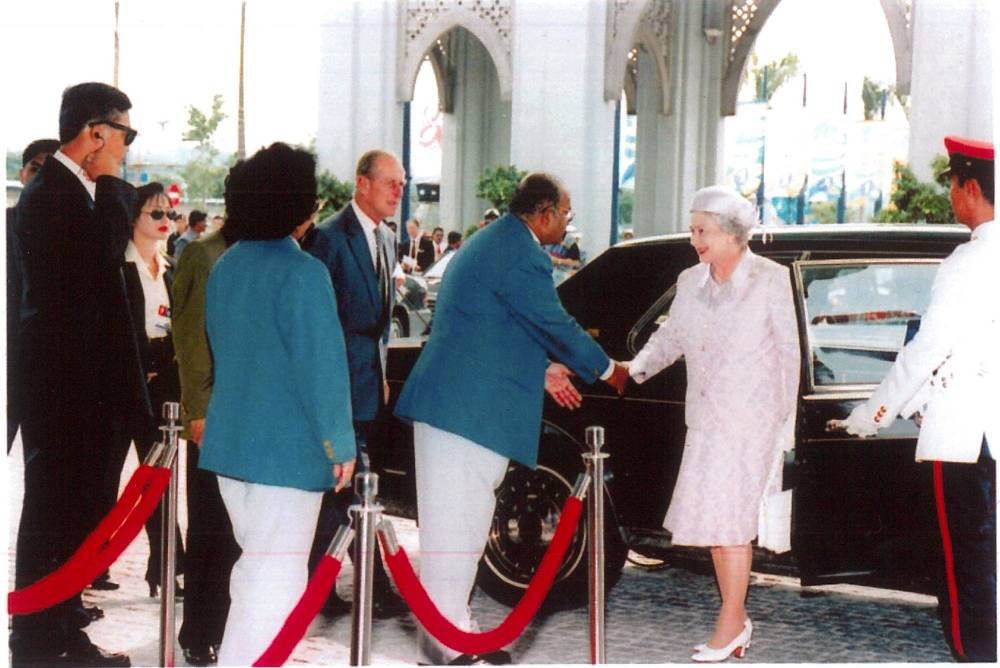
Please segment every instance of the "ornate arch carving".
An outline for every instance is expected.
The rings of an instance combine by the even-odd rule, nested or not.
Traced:
[[[735,114],[741,74],[756,38],[769,16],[780,0],[732,0],[727,18],[726,32],[729,36],[729,50],[722,82],[721,101],[721,113],[725,116]]]
[[[431,58],[440,92],[451,91],[452,87],[448,77],[447,49],[437,48],[445,34],[457,27],[462,27],[475,36],[489,53],[497,72],[501,99],[510,102],[512,85],[511,42],[511,0],[408,0],[400,5],[400,45],[397,62],[397,100],[408,101],[412,99],[417,74],[425,55],[433,48]],[[442,106],[450,105],[451,95],[446,95],[442,100]]]
[[[670,48],[674,19],[672,10],[672,0],[613,0],[608,6],[606,46],[604,100],[611,101],[620,99],[623,90],[634,90],[634,72],[634,47],[638,45],[650,56],[656,68],[661,96],[660,111],[665,114],[669,113],[671,105],[670,86]]]
[[[900,94],[909,95],[912,73],[912,0],[879,0],[886,17],[893,46],[896,66],[896,89]]]

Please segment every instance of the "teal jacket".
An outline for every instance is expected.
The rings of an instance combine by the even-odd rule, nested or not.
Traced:
[[[550,357],[564,363],[589,385],[607,370],[610,360],[600,347],[564,309],[553,284],[551,261],[522,221],[509,214],[479,231],[459,250],[445,272],[436,304],[431,335],[402,391],[395,412],[401,419],[423,422],[464,437],[502,455],[532,467],[536,465],[544,392],[544,376]]]
[[[355,449],[347,362],[343,337],[329,276],[323,264],[299,249],[295,241],[289,237],[271,241],[241,241],[224,253],[210,272],[206,298],[206,320],[215,373],[199,466],[217,474],[250,482],[313,491],[327,490],[333,486],[332,464],[354,459]]]

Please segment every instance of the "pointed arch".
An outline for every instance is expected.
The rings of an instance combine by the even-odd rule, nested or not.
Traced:
[[[401,38],[404,42],[399,52],[404,56],[400,59],[397,74],[397,99],[402,102],[411,101],[418,72],[425,55],[451,30],[461,27],[476,37],[488,53],[497,72],[501,100],[510,102],[512,87],[512,68],[509,44],[484,21],[467,11],[452,8],[442,11],[431,18],[416,32],[400,31]],[[448,91],[452,88],[447,80],[448,69],[442,61],[431,56],[439,91]],[[400,20],[406,26],[405,14]],[[442,97],[442,107],[446,100]]]

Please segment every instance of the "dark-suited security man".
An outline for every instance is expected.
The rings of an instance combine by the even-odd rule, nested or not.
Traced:
[[[27,586],[60,567],[98,523],[103,491],[96,472],[105,471],[111,447],[126,422],[138,413],[151,415],[122,273],[123,256],[130,234],[130,212],[137,194],[132,186],[116,177],[136,131],[129,127],[130,100],[122,91],[102,83],[83,83],[64,90],[59,117],[60,150],[46,160],[40,172],[20,196],[17,215],[27,290],[21,318],[22,437],[25,454],[24,500],[15,556],[17,588]],[[80,600],[78,596],[36,614],[14,617],[10,639],[13,665],[128,666],[127,655],[104,653],[73,622],[72,611]]]
[[[20,424],[20,408],[16,400],[18,396],[18,371],[16,363],[20,361],[20,353],[18,348],[20,321],[20,307],[23,288],[23,270],[20,250],[16,230],[16,208],[9,207],[6,213],[7,307],[7,353],[8,365],[7,388],[7,448],[9,453]],[[48,157],[59,149],[59,141],[55,139],[38,139],[30,143],[22,152],[22,166],[18,174],[20,181],[24,187],[35,177]]]
[[[468,603],[494,511],[496,491],[512,459],[530,467],[536,467],[544,388],[560,405],[575,407],[581,398],[568,379],[568,368],[549,364],[549,355],[561,361],[589,385],[602,378],[621,394],[628,376],[624,367],[611,361],[601,348],[562,307],[551,278],[552,263],[540,245],[560,242],[572,215],[569,191],[552,175],[533,172],[520,181],[510,205],[510,213],[475,234],[450,263],[438,297],[432,332],[397,402],[396,415],[413,423],[420,546],[420,578],[432,600],[451,622],[468,631],[474,628]],[[506,651],[482,656],[458,655],[421,632],[420,647],[425,659],[433,664],[510,663]]]
[[[397,271],[395,234],[382,222],[395,213],[403,194],[405,174],[399,159],[387,151],[371,150],[361,156],[356,167],[355,193],[350,203],[336,215],[318,224],[305,249],[328,267],[336,296],[338,315],[343,329],[350,372],[351,393],[357,450],[357,471],[369,469],[368,446],[375,436],[379,411],[388,399],[388,386],[385,379],[386,349],[393,298],[392,280]],[[313,567],[326,549],[338,526],[348,523],[347,509],[353,499],[350,493],[327,492],[324,498],[310,563]],[[392,591],[381,563],[377,558],[374,578],[373,615],[379,619],[405,613],[405,605]],[[327,616],[345,612],[349,607],[332,592],[324,611]]]
[[[892,423],[897,415],[908,416],[918,411],[922,418],[916,453],[917,461],[933,461],[935,494],[945,559],[945,594],[941,596],[944,632],[958,659],[996,662],[996,510],[994,449],[1000,444],[1000,363],[1000,295],[1000,232],[994,219],[994,145],[956,137],[944,138],[949,155],[950,198],[957,221],[972,229],[972,240],[959,246],[940,266],[932,288],[930,303],[914,339],[900,352],[892,368],[869,400],[854,409],[843,425],[851,434],[869,436]]]

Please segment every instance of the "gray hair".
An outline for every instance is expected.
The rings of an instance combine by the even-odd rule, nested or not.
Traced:
[[[733,235],[741,246],[746,246],[757,224],[756,209],[748,200],[731,188],[719,185],[704,187],[697,191],[694,196],[691,207],[691,212],[701,212],[709,215],[725,233]]]

